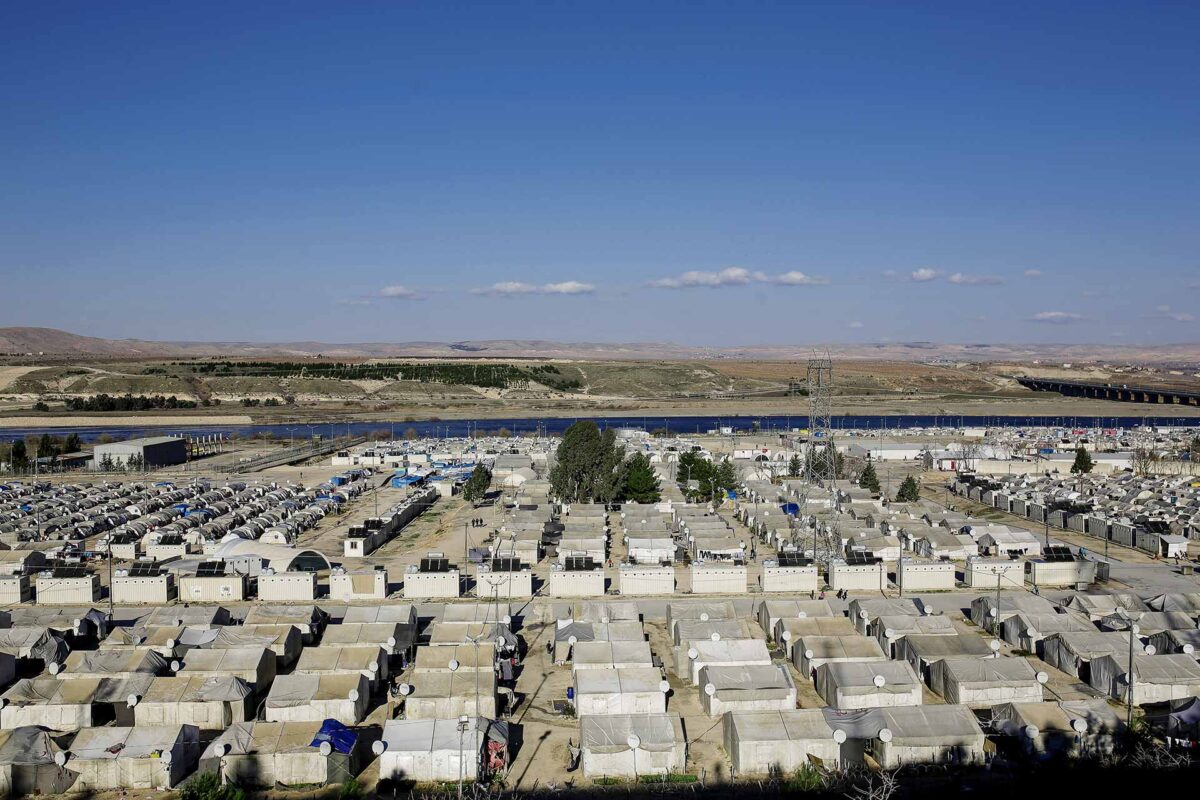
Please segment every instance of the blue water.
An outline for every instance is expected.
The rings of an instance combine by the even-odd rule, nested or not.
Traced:
[[[543,434],[558,434],[579,419],[591,419],[602,427],[631,427],[649,430],[664,428],[677,433],[696,433],[727,426],[737,431],[750,431],[756,423],[762,431],[781,431],[808,427],[808,416],[743,416],[689,416],[673,417],[627,416],[561,418],[494,418],[412,422],[394,421],[309,424],[283,424],[144,426],[113,425],[67,428],[48,428],[40,427],[0,429],[0,441],[8,441],[46,433],[60,436],[76,432],[83,441],[93,441],[104,433],[119,439],[143,436],[174,435],[201,436],[217,434],[247,437],[268,432],[280,439],[302,439],[311,434],[325,437],[370,434],[377,431],[387,431],[399,437],[411,428],[422,436],[463,436],[474,430],[490,434],[506,427],[513,435],[530,434],[539,431]],[[862,430],[965,427],[1001,427],[1126,428],[1144,425],[1200,427],[1200,417],[991,416],[899,415],[845,415],[832,418],[834,428]]]

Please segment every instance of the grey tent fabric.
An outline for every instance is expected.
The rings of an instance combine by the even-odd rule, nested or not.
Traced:
[[[639,715],[586,716],[581,719],[581,742],[586,749],[598,753],[621,753],[632,749],[629,743],[630,735],[636,735],[640,741],[638,749],[650,752],[665,752],[673,749],[679,744],[680,719],[677,714],[648,714]]]
[[[66,642],[50,629],[36,626],[23,626],[0,631],[0,652],[7,653],[17,658],[40,659],[48,663],[63,663],[71,650]]]

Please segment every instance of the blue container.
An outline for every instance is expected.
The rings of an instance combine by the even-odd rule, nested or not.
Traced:
[[[573,701],[575,696],[575,690],[573,686],[568,686],[566,692],[566,696],[569,701]]]

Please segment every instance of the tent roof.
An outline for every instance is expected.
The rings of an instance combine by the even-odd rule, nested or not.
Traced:
[[[684,741],[681,719],[677,713],[662,714],[583,716],[580,723],[582,748],[597,753],[621,753],[630,751],[629,736],[636,735],[640,741],[637,749],[649,752],[661,752],[673,749]]]

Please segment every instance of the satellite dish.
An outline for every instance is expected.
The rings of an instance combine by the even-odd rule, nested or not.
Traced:
[[[1185,654],[1190,654],[1194,653],[1194,649],[1195,649],[1193,645],[1189,643],[1185,643],[1182,647],[1182,652]]]
[[[865,610],[860,610],[859,613],[859,618],[863,620],[867,620],[869,615],[867,611]]]
[[[448,662],[448,667],[451,672],[457,671],[460,666],[459,660],[453,659]]]
[[[667,680],[661,680],[659,686],[660,691],[667,694],[670,690],[670,685]]]
[[[635,734],[630,734],[627,738],[627,744],[631,749],[635,749],[639,748],[641,742],[639,737]]]
[[[1048,682],[1049,676],[1046,672],[1042,671],[1038,671],[1036,675],[1036,679],[1039,684],[1045,684]]]
[[[710,636],[710,639],[714,642],[718,642],[722,639],[719,633],[714,631]]]
[[[885,727],[886,728],[881,728],[878,734],[878,737],[881,742],[886,743],[892,741],[893,736],[891,730]]]
[[[1130,632],[1135,635],[1140,634],[1140,626],[1135,623],[1133,623],[1130,628]]]
[[[7,706],[8,702],[7,698],[0,697],[0,708],[5,708],[3,707]]]
[[[885,638],[892,639],[896,636],[894,629],[888,628],[884,630]]]
[[[407,683],[403,683],[399,685],[398,690],[402,696],[408,696],[412,691],[413,687]]]
[[[173,660],[170,664],[170,668],[172,672],[177,672],[181,670],[183,666],[181,662],[177,660]]]
[[[993,652],[997,652],[1001,649],[1001,645],[1000,641],[996,639],[989,640],[989,647]]]
[[[62,670],[62,665],[56,662],[51,662],[48,669],[51,674],[55,675],[59,674]]]
[[[377,756],[382,755],[387,749],[387,743],[382,740],[373,741],[371,748],[372,752]]]
[[[127,706],[131,708],[135,707],[138,703],[140,699],[137,694],[129,694],[126,700]]]
[[[1078,733],[1085,733],[1087,730],[1087,722],[1082,718],[1076,718],[1071,721],[1071,727]]]
[[[506,614],[502,619],[503,624],[510,625],[512,621],[512,617],[510,615]]]
[[[167,640],[166,645],[168,649],[174,649],[178,644],[177,640],[173,638]]]
[[[220,743],[215,746],[214,752],[219,756],[223,756],[227,754],[230,750],[230,745],[227,743]]]
[[[694,647],[688,649],[687,654],[690,659],[694,659],[698,657],[698,652]]]
[[[1028,725],[1023,728],[1023,731],[1027,738],[1032,739],[1037,738],[1040,733],[1039,729],[1033,725]]]
[[[705,694],[710,697],[714,696],[716,692],[716,686],[710,682],[705,685],[704,690]]]
[[[609,624],[610,620],[609,616],[606,614],[600,618],[601,623],[605,624]]]
[[[792,635],[790,631],[784,630],[781,635],[782,641],[788,642],[792,639]]]
[[[373,673],[377,673],[379,669],[379,662],[373,662],[368,665],[369,671]]]
[[[702,612],[699,618],[701,622],[706,622],[710,620],[710,615],[706,612]]]
[[[994,617],[998,616],[998,609],[994,608],[989,608],[987,612],[987,616]]]
[[[568,644],[572,646],[578,643],[578,638],[574,635],[570,635],[568,638]]]
[[[874,685],[878,688],[882,688],[886,684],[886,680],[884,676],[878,674],[873,677],[872,681]]]
[[[171,751],[165,749],[160,751],[159,758],[164,764],[169,765],[173,759]]]
[[[360,695],[357,689],[352,689],[348,694],[348,698],[352,701],[356,701],[359,699]]]
[[[806,649],[804,652],[804,659],[812,659],[814,656],[814,651],[810,649]]]
[[[333,750],[331,743],[326,741],[320,743],[319,752],[324,756],[328,756],[332,754]]]
[[[1145,646],[1145,655],[1155,655],[1157,651],[1156,647],[1151,644]]]
[[[496,645],[498,649],[503,649],[506,645],[506,640],[502,637],[497,637],[496,641]]]
[[[833,733],[833,740],[838,744],[842,744],[847,740],[847,735],[845,731],[840,729],[836,729]]]
[[[67,763],[70,756],[69,751],[63,750],[55,753],[53,759],[55,764],[60,767],[64,767]]]
[[[797,615],[797,618],[801,619],[805,619],[808,616],[806,611],[800,610]]]
[[[1036,639],[1040,637],[1040,633],[1035,628],[1031,627],[1028,630],[1028,634],[1031,639]]]
[[[393,649],[397,646],[397,640],[393,637],[389,637],[386,642],[388,648]]]

